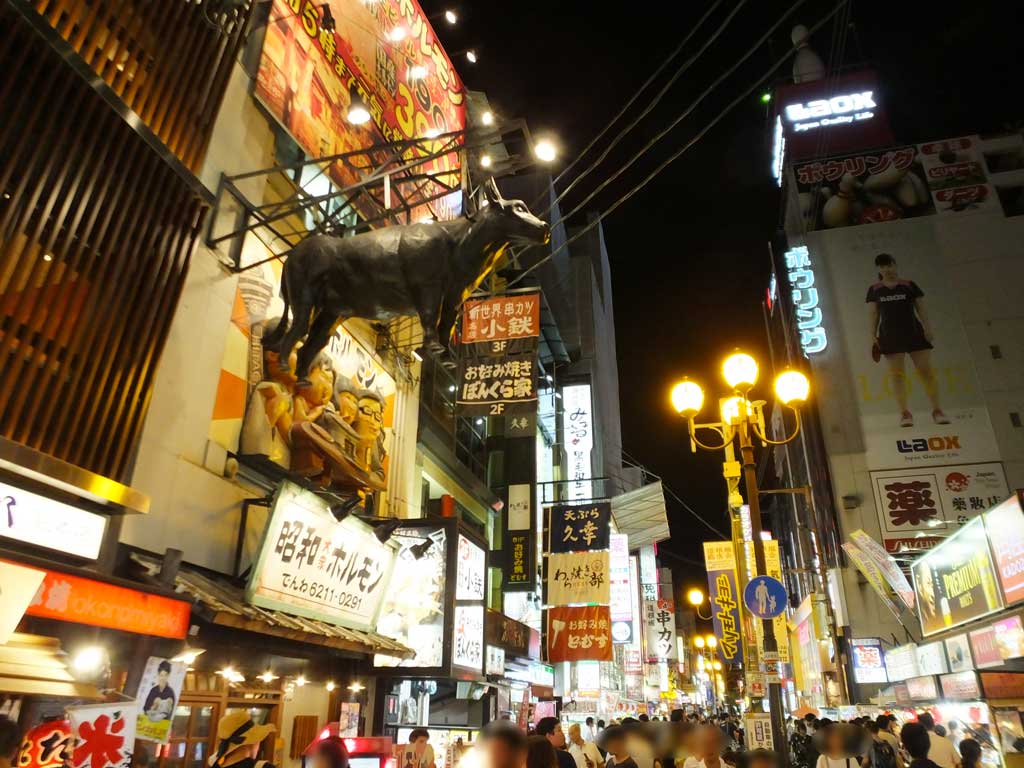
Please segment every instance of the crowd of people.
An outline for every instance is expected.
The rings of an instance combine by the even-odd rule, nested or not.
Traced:
[[[995,748],[988,730],[970,731],[954,721],[939,726],[928,712],[899,728],[895,717],[883,714],[875,718],[860,717],[846,723],[811,716],[787,721],[787,759],[773,750],[747,748],[740,719],[727,714],[702,716],[676,710],[668,720],[627,718],[607,724],[589,717],[584,725],[570,724],[567,736],[560,721],[553,717],[541,719],[527,734],[508,721],[493,722],[482,731],[478,744],[480,768],[779,768],[784,761],[796,768],[982,768],[983,758]]]
[[[469,762],[460,750],[457,768],[505,768],[779,768],[783,762],[778,752],[747,748],[740,719],[730,714],[699,715],[675,710],[667,720],[643,716],[607,723],[589,716],[583,724],[571,723],[566,730],[558,717],[543,717],[527,732],[508,719],[494,722],[482,729]],[[787,720],[788,762],[795,768],[982,768],[982,763],[999,764],[988,758],[995,749],[988,729],[970,730],[953,721],[940,726],[929,713],[921,713],[915,722],[908,722],[897,730],[897,720],[889,714],[838,722],[808,714],[805,718]],[[218,749],[209,764],[215,768],[274,768],[268,763],[257,760],[259,747],[274,726],[254,726],[243,711],[223,717],[218,725]],[[350,768],[344,740],[332,737],[321,740],[313,751],[308,768]],[[402,768],[431,768],[434,762],[427,729],[415,728],[403,752]],[[16,766],[20,735],[14,723],[0,716],[0,768]]]

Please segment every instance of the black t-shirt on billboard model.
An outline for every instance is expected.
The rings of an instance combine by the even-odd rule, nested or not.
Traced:
[[[878,343],[880,354],[908,353],[933,348],[925,336],[924,330],[915,310],[916,299],[924,297],[924,293],[916,283],[910,280],[900,280],[888,287],[884,282],[876,282],[868,290],[865,302],[877,304],[879,314]]]

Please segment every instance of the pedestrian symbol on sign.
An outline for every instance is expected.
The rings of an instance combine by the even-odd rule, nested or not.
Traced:
[[[747,585],[744,591],[744,604],[751,613],[760,619],[771,619],[781,614],[785,609],[787,602],[787,594],[784,586],[776,579],[769,576],[755,576]]]

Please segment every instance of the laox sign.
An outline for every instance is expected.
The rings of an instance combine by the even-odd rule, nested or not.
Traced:
[[[787,105],[785,109],[787,120],[794,124],[795,130],[800,131],[827,125],[849,123],[874,117],[874,113],[868,110],[877,108],[872,91],[840,95],[829,99],[812,100],[805,104],[801,103]]]
[[[898,452],[906,453],[951,450],[960,450],[959,435],[953,436],[948,436],[925,438],[919,438],[907,440],[897,440],[897,446]]]

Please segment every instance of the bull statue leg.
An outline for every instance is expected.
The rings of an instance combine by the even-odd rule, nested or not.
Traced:
[[[297,367],[296,374],[304,381],[308,376],[310,367],[316,357],[326,346],[336,326],[340,319],[337,313],[328,306],[319,310],[313,320],[308,336],[297,354]]]
[[[291,322],[286,331],[281,338],[278,350],[281,370],[287,373],[290,369],[289,360],[291,352],[298,341],[306,337],[310,324],[314,303],[308,289],[302,289],[298,297],[292,297],[292,302],[290,306]],[[282,325],[287,316],[287,310],[282,320]]]

